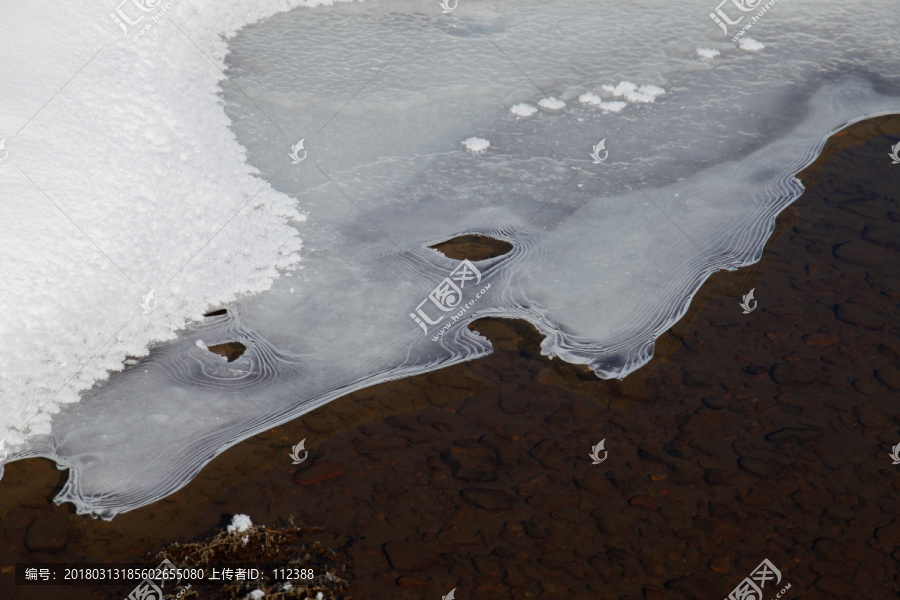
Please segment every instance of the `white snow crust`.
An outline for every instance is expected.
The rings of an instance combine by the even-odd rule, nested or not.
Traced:
[[[297,267],[301,242],[296,226],[306,218],[292,199],[274,190],[246,163],[244,150],[235,140],[217,94],[223,75],[226,40],[246,25],[295,7],[333,4],[333,0],[229,0],[212,3],[148,0],[153,11],[141,15],[128,3],[121,6],[131,20],[142,20],[124,31],[110,15],[116,3],[37,3],[24,10],[10,2],[0,7],[0,22],[4,23],[0,57],[4,86],[0,96],[0,136],[9,155],[0,163],[0,237],[4,242],[4,256],[0,263],[0,335],[8,349],[0,367],[0,458],[30,435],[50,432],[50,419],[62,404],[78,402],[79,393],[123,368],[126,356],[143,357],[153,343],[168,339],[210,307],[268,289],[280,271]],[[155,309],[145,314],[140,303],[149,290],[155,290]]]

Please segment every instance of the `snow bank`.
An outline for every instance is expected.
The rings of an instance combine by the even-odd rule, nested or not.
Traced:
[[[301,244],[295,225],[305,219],[293,201],[254,175],[233,135],[217,94],[224,66],[225,40],[245,25],[294,7],[332,4],[331,0],[229,0],[213,3],[148,0],[146,13],[130,3],[103,2],[90,7],[62,2],[0,8],[0,19],[5,23],[0,64],[5,84],[0,99],[0,134],[9,155],[0,163],[0,199],[4,216],[0,226],[5,252],[0,264],[0,334],[7,348],[0,373],[0,460],[30,434],[50,432],[49,420],[61,404],[77,402],[80,393],[122,368],[126,356],[146,356],[150,344],[167,339],[210,307],[269,288],[280,270],[297,265]],[[154,301],[142,307],[142,299],[153,289]]]

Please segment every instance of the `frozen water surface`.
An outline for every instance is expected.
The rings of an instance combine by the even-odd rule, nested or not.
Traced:
[[[292,419],[354,389],[484,356],[491,344],[465,327],[476,317],[526,318],[544,333],[543,353],[590,366],[599,377],[623,377],[651,358],[655,339],[684,313],[694,292],[711,273],[758,261],[777,214],[803,189],[793,175],[813,160],[829,135],[854,120],[900,110],[900,45],[884,45],[900,28],[893,1],[871,2],[864,12],[846,1],[780,1],[750,30],[754,43],[735,44],[708,15],[716,9],[715,1],[625,3],[461,0],[456,11],[443,16],[437,3],[392,0],[288,11],[247,27],[229,42],[228,76],[220,92],[234,132],[261,179],[294,199],[305,213],[303,269],[276,280],[270,290],[227,305],[229,312],[191,327],[52,417],[52,434],[32,436],[12,458],[46,455],[72,471],[59,500],[104,518],[157,500],[187,483],[214,455],[246,437]],[[427,246],[470,232],[511,241],[511,253],[470,265],[446,258]],[[231,364],[204,349],[205,345],[239,340],[248,350]],[[490,141],[489,148],[471,153],[462,143],[472,137]],[[602,138],[609,154],[598,165],[589,153]],[[288,154],[302,137],[307,156],[296,164]],[[519,104],[538,108],[528,119]]]

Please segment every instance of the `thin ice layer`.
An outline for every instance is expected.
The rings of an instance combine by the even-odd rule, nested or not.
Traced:
[[[185,485],[214,455],[247,436],[283,423],[349,391],[483,356],[491,346],[464,326],[482,316],[525,317],[545,333],[544,353],[591,366],[600,377],[622,377],[649,360],[655,338],[682,315],[696,289],[711,272],[757,261],[778,213],[801,192],[793,175],[812,160],[829,134],[853,120],[900,109],[896,48],[860,49],[892,35],[891,12],[875,24],[838,2],[777,4],[779,29],[763,20],[751,32],[766,48],[751,53],[723,41],[704,1],[650,8],[563,2],[483,2],[460,6],[449,18],[426,12],[424,5],[390,2],[285,13],[246,29],[232,41],[229,75],[253,101],[231,86],[224,86],[226,109],[251,164],[306,211],[304,270],[275,282],[272,290],[229,305],[229,314],[196,326],[53,418],[53,436],[32,440],[22,455],[47,455],[73,471],[58,500],[73,501],[81,511],[107,517],[151,502]],[[463,233],[482,233],[512,241],[514,250],[466,270],[426,246]],[[207,345],[240,340],[248,352],[231,364],[197,346],[198,339]],[[509,110],[519,102],[538,107],[548,97],[566,104],[522,119]],[[577,100],[585,94],[626,105],[619,113]],[[462,142],[475,136],[491,143],[482,153],[467,152]],[[307,156],[295,165],[288,153],[301,137]],[[700,62],[697,47],[717,48],[721,54]],[[802,53],[784,34],[800,37]]]

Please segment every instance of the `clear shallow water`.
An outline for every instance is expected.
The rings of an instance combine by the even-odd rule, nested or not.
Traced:
[[[879,46],[899,25],[885,2],[879,22],[835,2],[782,4],[750,31],[767,46],[757,53],[739,50],[710,22],[705,1],[661,7],[591,3],[464,3],[450,15],[439,15],[432,3],[379,2],[286,12],[242,32],[230,43],[229,76],[253,102],[229,83],[222,85],[225,108],[252,164],[278,189],[296,198],[310,219],[301,228],[307,252],[301,270],[279,280],[271,291],[230,306],[228,315],[208,319],[54,417],[53,435],[35,439],[13,458],[43,454],[73,469],[59,500],[74,502],[80,511],[106,517],[154,501],[186,484],[215,453],[255,433],[293,418],[353,389],[483,356],[491,346],[464,326],[484,315],[526,318],[546,336],[543,352],[590,366],[601,377],[621,377],[650,359],[654,339],[684,312],[695,290],[711,272],[757,261],[777,213],[801,192],[793,175],[813,159],[830,133],[851,121],[900,109],[900,48]],[[465,282],[460,305],[445,314],[426,298],[459,264],[426,247],[465,232],[506,238],[515,248],[505,256],[476,263],[481,280]],[[665,89],[652,103],[632,102],[616,114],[577,101],[586,92],[617,101],[606,88],[626,81]],[[535,105],[549,95],[566,101],[566,108],[519,119],[508,110],[517,101]],[[249,349],[230,364],[196,344],[239,341]],[[425,334],[410,316],[421,303],[430,318],[449,315]],[[489,284],[490,288],[436,341],[441,326]],[[462,141],[475,135],[492,143],[484,154],[465,152]],[[610,155],[603,164],[593,164],[588,152],[603,138]],[[308,156],[293,165],[287,153],[303,137]],[[697,57],[697,47],[719,48],[722,55],[707,61]]]

